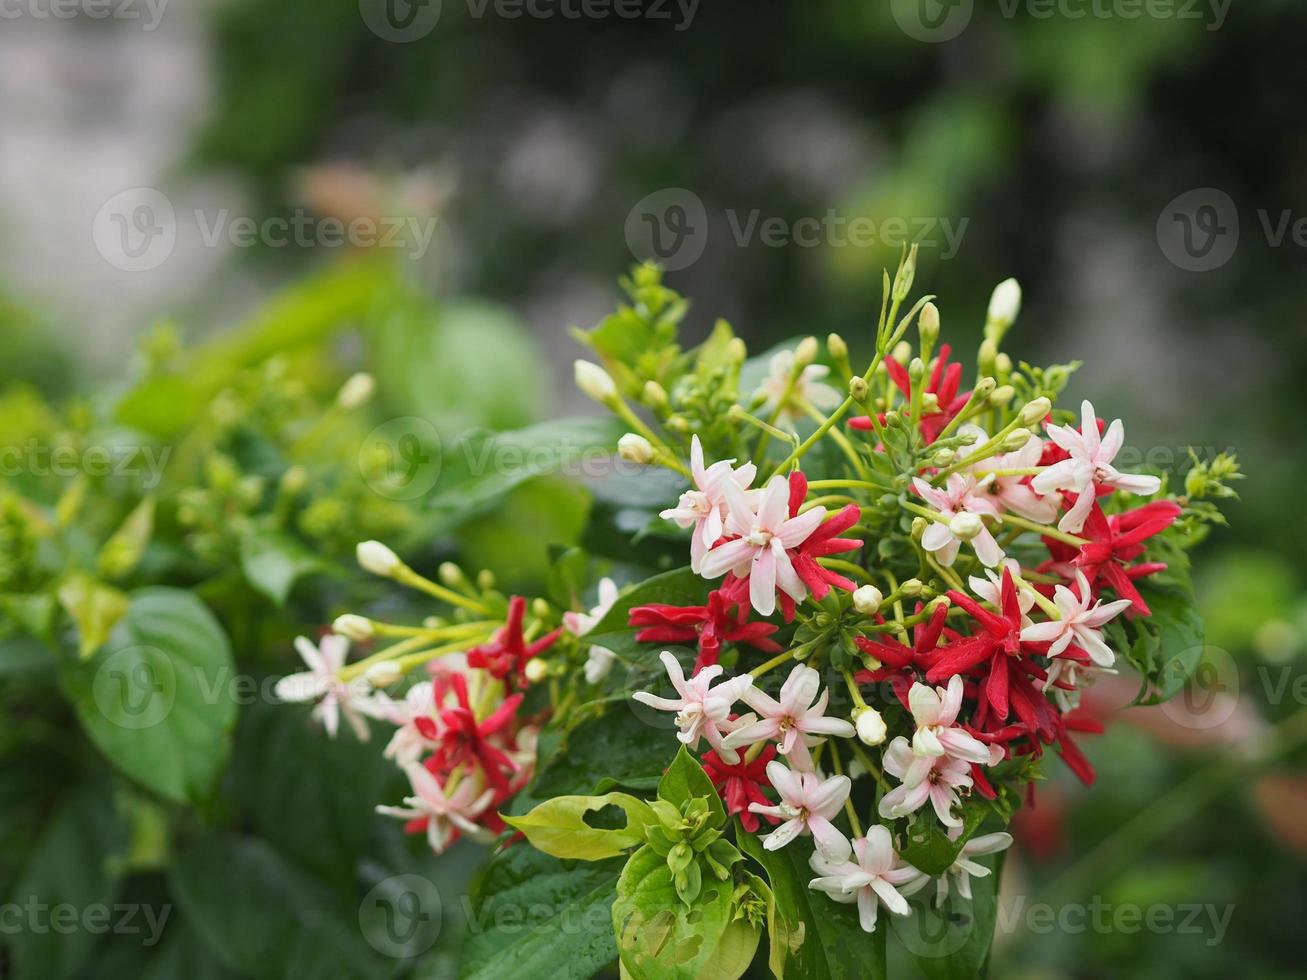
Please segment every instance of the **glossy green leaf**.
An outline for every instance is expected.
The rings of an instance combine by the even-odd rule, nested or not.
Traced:
[[[644,801],[623,793],[611,793],[601,796],[560,796],[542,803],[524,815],[505,818],[507,823],[525,834],[529,842],[538,849],[558,858],[596,861],[617,856],[644,841],[644,826],[656,821],[654,813]],[[611,805],[620,808],[626,816],[625,826],[613,829],[592,827],[584,821],[586,815]]]
[[[692,799],[707,798],[713,817],[712,826],[720,827],[725,823],[726,815],[719,793],[698,761],[682,744],[658,786],[658,796],[679,808]]]

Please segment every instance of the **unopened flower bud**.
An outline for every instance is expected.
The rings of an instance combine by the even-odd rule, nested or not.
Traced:
[[[660,410],[668,407],[668,396],[664,387],[656,381],[651,380],[646,382],[643,391],[643,400],[646,405],[655,410]]]
[[[333,632],[354,641],[364,641],[374,636],[374,626],[371,620],[357,614],[347,614],[337,617],[333,624]]]
[[[1010,376],[1012,369],[1012,362],[1010,356],[1004,352],[999,352],[994,359],[994,365],[996,373],[1001,377],[1005,377]]]
[[[980,373],[992,375],[997,373],[996,362],[998,351],[997,343],[991,338],[987,338],[982,341],[978,351],[978,364]]]
[[[938,309],[933,302],[928,302],[923,307],[918,318],[918,330],[922,348],[928,350],[933,347],[938,338],[940,331],[940,318]]]
[[[1001,385],[991,394],[988,400],[989,404],[993,406],[1000,407],[1005,405],[1010,402],[1015,395],[1015,389],[1010,385]]]
[[[976,538],[984,529],[984,524],[982,519],[979,515],[968,512],[962,512],[953,516],[948,525],[950,531],[954,536],[963,541],[970,541]]]
[[[574,361],[574,376],[577,387],[586,395],[596,401],[605,404],[617,398],[617,388],[611,376],[600,366],[582,359]]]
[[[909,363],[908,368],[908,374],[911,381],[915,383],[923,379],[926,373],[926,368],[924,363],[920,357],[913,357]]]
[[[727,353],[729,358],[736,363],[742,363],[748,358],[747,344],[739,337],[735,337],[727,344]]]
[[[931,466],[938,468],[943,468],[952,464],[956,458],[956,452],[950,449],[941,449],[934,453],[931,459]]]
[[[849,386],[849,394],[856,402],[861,403],[866,399],[869,393],[869,387],[866,381],[860,376],[854,376],[851,380]]]
[[[901,583],[899,591],[906,597],[911,598],[918,596],[921,592],[924,584],[917,578],[911,578]]]
[[[438,569],[438,576],[442,584],[452,588],[457,587],[465,582],[465,577],[463,572],[457,565],[452,562],[443,562]]]
[[[1021,410],[1018,416],[1018,421],[1021,426],[1030,427],[1044,420],[1051,409],[1051,401],[1046,397],[1041,396],[1027,403]]]
[[[1029,429],[1022,427],[1018,427],[1006,435],[999,449],[1004,452],[1014,452],[1023,448],[1030,440],[1032,434]]]
[[[853,606],[858,613],[867,616],[875,615],[879,610],[883,597],[879,589],[869,584],[857,588],[852,595]]]
[[[1010,278],[998,284],[993,291],[988,305],[986,332],[987,336],[998,335],[994,338],[998,340],[1019,314],[1022,300],[1022,291],[1016,279]],[[994,334],[990,333],[992,327]]]
[[[914,243],[910,247],[907,255],[897,271],[893,282],[892,297],[896,302],[901,302],[909,295],[915,276],[918,245]]]
[[[892,357],[901,364],[906,365],[912,356],[912,349],[910,344],[906,341],[900,341],[895,347],[891,353]]]
[[[308,482],[308,473],[304,466],[296,464],[287,469],[282,476],[279,485],[281,492],[289,496],[296,496],[303,491]]]
[[[916,516],[912,519],[910,535],[915,540],[920,540],[924,534],[929,522],[924,517]]]
[[[933,413],[939,410],[939,402],[938,395],[933,392],[923,392],[921,399],[922,411],[928,414]]]
[[[677,414],[670,416],[663,421],[663,424],[668,430],[683,434],[690,432],[690,422],[682,415]]]
[[[815,337],[810,336],[805,338],[798,344],[794,356],[794,367],[799,370],[813,363],[818,353],[818,343]]]
[[[989,397],[997,387],[997,383],[994,377],[990,376],[986,376],[979,379],[975,385],[973,399],[976,403],[983,401]]]
[[[365,670],[364,677],[374,688],[385,688],[399,681],[403,677],[403,672],[397,663],[393,661],[380,661],[370,666]]]
[[[392,577],[402,566],[402,562],[393,550],[380,542],[373,540],[360,543],[357,547],[356,552],[357,561],[361,568],[369,573],[384,577]]]
[[[478,573],[477,580],[478,589],[484,592],[488,591],[494,588],[496,581],[496,577],[492,571],[488,569],[483,569]]]
[[[352,410],[360,407],[370,401],[374,394],[376,385],[374,377],[368,373],[361,372],[353,375],[344,382],[337,395],[336,402],[339,407],[346,410]]]
[[[654,448],[647,438],[635,433],[627,433],[620,438],[618,444],[618,452],[622,459],[642,465],[647,465],[654,460]]]
[[[831,357],[838,362],[844,361],[848,355],[848,350],[847,345],[843,338],[838,334],[833,332],[828,335],[827,342],[827,347]]]
[[[853,718],[857,734],[860,741],[867,746],[876,746],[883,743],[887,735],[887,727],[881,715],[875,708],[864,705],[854,710]]]
[[[528,682],[533,683],[538,683],[547,677],[549,670],[548,663],[538,657],[528,660],[523,671]]]

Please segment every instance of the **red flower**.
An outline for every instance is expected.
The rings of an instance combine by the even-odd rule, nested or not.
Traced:
[[[478,723],[470,704],[466,681],[462,674],[452,674],[449,682],[458,702],[455,706],[442,709],[439,713],[440,726],[431,718],[419,717],[414,722],[423,737],[438,742],[438,747],[425,763],[432,772],[448,772],[460,764],[479,766],[496,793],[505,796],[511,791],[508,776],[518,771],[518,765],[501,750],[488,741],[489,737],[499,732],[512,722],[523,695],[517,694],[507,697],[494,712]]]
[[[735,765],[728,765],[721,760],[715,751],[708,751],[702,758],[703,767],[712,782],[719,789],[729,814],[738,814],[744,829],[750,832],[756,832],[759,826],[758,814],[749,811],[749,803],[755,803],[770,806],[771,802],[761,790],[771,787],[766,775],[766,766],[776,755],[776,746],[768,743],[753,761],[747,762],[742,759]],[[777,823],[774,818],[768,817],[770,822]]]
[[[526,607],[526,599],[515,595],[510,601],[507,622],[491,642],[475,648],[467,653],[468,666],[486,669],[495,677],[516,688],[526,687],[525,666],[528,661],[550,647],[562,633],[561,627],[528,645],[523,634],[523,623]]]
[[[943,429],[967,403],[970,394],[959,395],[958,390],[961,381],[962,367],[960,363],[948,364],[951,346],[944,343],[940,348],[939,354],[925,390],[937,396],[938,407],[935,411],[923,414],[919,425],[926,444],[933,443]],[[888,356],[883,362],[888,373],[905,397],[911,398],[911,384],[906,368],[893,358]],[[866,431],[873,428],[870,416],[859,416],[849,419],[850,428]],[[883,423],[883,414],[879,417]]]
[[[1060,541],[1044,538],[1052,559],[1040,566],[1040,570],[1051,570],[1072,579],[1076,567],[1083,571],[1096,596],[1102,587],[1110,587],[1118,597],[1132,600],[1134,612],[1147,616],[1151,611],[1134,585],[1134,580],[1167,568],[1166,564],[1159,562],[1128,564],[1144,552],[1144,541],[1171,526],[1181,513],[1179,505],[1169,500],[1159,500],[1107,518],[1098,505],[1094,503],[1080,534],[1090,541],[1079,549]]]
[[[681,607],[663,604],[652,604],[632,608],[629,617],[629,626],[645,627],[636,634],[637,641],[644,643],[679,644],[697,643],[700,652],[693,671],[718,662],[722,645],[726,643],[746,644],[764,652],[775,653],[783,648],[768,638],[780,628],[767,622],[747,623],[749,608],[735,600],[729,599],[720,588],[709,595],[707,605]]]
[[[794,569],[814,597],[819,600],[825,597],[832,586],[849,591],[856,589],[856,583],[818,564],[818,558],[860,549],[864,543],[860,540],[837,536],[857,524],[861,516],[861,510],[856,504],[850,504],[828,519],[795,549],[789,552]],[[790,475],[790,516],[796,517],[807,495],[808,481],[802,472],[796,471]]]
[[[888,679],[897,697],[908,709],[907,692],[911,685],[925,671],[929,654],[937,648],[948,613],[948,606],[940,603],[927,621],[917,624],[913,629],[913,646],[909,647],[887,634],[870,637],[858,637],[854,640],[860,650],[883,664],[879,669],[858,671],[854,676],[855,683],[862,685],[876,683]],[[915,612],[920,612],[923,607],[919,602]]]

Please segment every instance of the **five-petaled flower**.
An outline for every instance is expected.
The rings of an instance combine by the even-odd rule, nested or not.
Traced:
[[[913,752],[923,757],[947,756],[971,763],[989,765],[995,764],[1003,758],[1002,750],[982,743],[962,728],[954,725],[962,706],[963,684],[961,676],[955,675],[950,679],[946,688],[937,688],[921,683],[913,684],[908,693],[910,711],[917,728],[912,741]]]
[[[780,754],[785,755],[792,769],[809,772],[814,768],[808,746],[821,740],[821,736],[851,737],[856,733],[853,724],[845,719],[826,717],[825,712],[829,697],[829,689],[821,691],[821,674],[805,664],[797,664],[781,687],[778,701],[754,686],[743,691],[742,699],[761,716],[760,720],[742,724],[725,738],[724,743],[728,748],[736,749],[766,739],[778,740]]]
[[[286,676],[277,681],[274,691],[280,701],[291,703],[318,701],[312,712],[330,737],[335,737],[342,714],[360,740],[367,741],[370,734],[364,714],[372,714],[373,708],[369,700],[370,686],[361,679],[351,682],[342,681],[339,674],[348,653],[349,640],[342,636],[333,634],[325,636],[317,647],[305,637],[295,638],[295,648],[310,670]]]
[[[465,775],[461,778],[450,776],[443,787],[434,774],[421,764],[409,762],[404,768],[415,794],[405,798],[402,806],[377,806],[376,812],[408,821],[406,828],[412,833],[425,827],[429,843],[435,853],[441,853],[463,833],[484,837],[488,836],[475,821],[493,801],[494,793],[491,789],[480,790],[475,780]]]
[[[757,471],[753,463],[748,463],[736,468],[733,460],[722,460],[705,467],[703,451],[699,438],[692,436],[690,462],[695,488],[682,493],[676,506],[662,511],[659,515],[683,528],[692,527],[690,561],[692,570],[699,572],[704,557],[722,536],[726,511],[725,486],[730,483],[740,490],[748,489]]]
[[[871,828],[865,837],[852,840],[850,857],[840,860],[832,860],[815,851],[810,858],[810,868],[820,876],[809,881],[809,887],[824,893],[834,900],[846,904],[857,902],[860,927],[867,932],[873,932],[877,922],[878,907],[882,905],[895,914],[903,916],[910,914],[910,908],[900,889],[928,879],[919,870],[902,861],[894,851],[889,830],[881,824]]]
[[[884,753],[883,764],[885,772],[901,780],[901,785],[885,794],[880,800],[879,813],[884,819],[896,819],[914,813],[929,802],[941,822],[948,827],[962,826],[962,820],[952,813],[959,802],[958,790],[972,788],[971,764],[965,760],[948,755],[922,756],[915,753],[910,742],[901,735],[892,741]]]
[[[746,674],[723,680],[713,688],[711,682],[723,672],[721,665],[711,665],[703,668],[687,681],[678,660],[668,651],[662,651],[660,658],[679,697],[675,699],[667,699],[645,692],[635,692],[632,698],[658,710],[675,712],[679,740],[692,749],[696,748],[702,736],[721,757],[728,762],[738,761],[738,754],[723,744],[733,705],[752,684],[752,677]]]
[[[1082,529],[1099,488],[1118,489],[1130,493],[1148,495],[1160,489],[1160,478],[1148,475],[1123,474],[1111,465],[1125,441],[1122,420],[1114,420],[1100,436],[1097,419],[1092,404],[1086,400],[1081,406],[1081,426],[1078,431],[1071,426],[1046,425],[1046,431],[1050,439],[1068,454],[1068,458],[1055,462],[1033,478],[1031,485],[1035,493],[1046,494],[1058,490],[1072,491],[1077,495],[1075,502],[1058,523],[1059,530],[1075,533]]]
[[[1112,667],[1115,655],[1102,638],[1101,627],[1131,605],[1131,599],[1121,599],[1106,603],[1095,599],[1083,573],[1076,570],[1076,592],[1060,584],[1055,589],[1054,602],[1062,618],[1026,626],[1021,632],[1022,642],[1049,643],[1048,656],[1056,657],[1074,643],[1089,654],[1095,664],[1101,667]]]
[[[979,481],[969,475],[954,473],[949,475],[944,488],[936,488],[920,477],[914,478],[913,486],[921,497],[946,520],[932,521],[921,536],[922,547],[933,553],[942,565],[950,566],[955,562],[963,539],[969,539],[976,554],[983,564],[993,567],[1003,559],[1003,552],[990,531],[979,519],[984,516],[998,517],[1000,513],[995,503],[984,491],[994,477],[988,476]],[[966,535],[959,534],[958,519],[962,515],[973,515],[980,528]]]
[[[842,399],[841,393],[823,380],[829,375],[829,368],[823,365],[808,364],[794,377],[796,355],[793,350],[781,350],[770,358],[768,371],[754,395],[763,399],[760,410],[764,414],[774,416],[776,425],[792,429],[796,413],[802,411],[805,404],[828,411],[838,406]]]
[[[749,804],[752,812],[781,820],[781,824],[761,841],[766,850],[777,850],[800,836],[811,834],[819,851],[833,860],[843,860],[849,856],[849,843],[832,822],[851,792],[851,782],[847,776],[838,775],[825,779],[813,772],[797,772],[774,760],[766,768],[767,776],[781,798],[778,805]]]

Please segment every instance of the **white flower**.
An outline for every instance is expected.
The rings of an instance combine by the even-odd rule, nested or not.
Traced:
[[[1082,403],[1080,432],[1069,426],[1050,425],[1045,428],[1050,439],[1070,454],[1070,458],[1053,464],[1032,480],[1032,487],[1038,493],[1045,494],[1057,490],[1070,490],[1078,495],[1075,503],[1059,522],[1058,529],[1074,533],[1081,530],[1094,502],[1097,487],[1107,487],[1144,495],[1155,493],[1160,487],[1160,479],[1154,476],[1125,474],[1119,472],[1111,465],[1124,443],[1123,423],[1119,419],[1112,421],[1100,439],[1096,415],[1091,403],[1087,400]]]
[[[402,566],[402,562],[393,550],[380,542],[373,540],[359,543],[356,550],[357,562],[363,570],[382,577],[390,577]]]
[[[760,715],[762,719],[737,727],[724,740],[725,746],[735,749],[766,739],[774,739],[780,742],[778,752],[786,756],[794,770],[811,771],[813,767],[808,745],[820,743],[822,735],[852,737],[855,733],[854,725],[844,719],[824,717],[830,690],[821,691],[821,680],[819,672],[803,664],[797,664],[781,687],[779,700],[774,699],[757,688],[751,687],[742,692],[741,698]]]
[[[738,762],[738,754],[723,744],[725,733],[722,728],[729,728],[729,718],[733,705],[752,684],[752,677],[746,674],[724,680],[713,689],[710,683],[724,671],[720,665],[705,666],[688,681],[676,659],[669,651],[663,651],[659,656],[680,699],[666,699],[644,692],[636,692],[631,697],[658,710],[676,712],[676,723],[679,729],[678,739],[691,748],[696,748],[701,737],[705,738],[727,764]]]
[[[1057,496],[1044,496],[1034,490],[1022,475],[996,476],[979,489],[1003,511],[1010,511],[1039,523],[1048,523],[1056,517],[1059,507]],[[1043,453],[1043,441],[1032,433],[1023,447],[1013,452],[993,456],[976,462],[969,468],[975,473],[1032,468],[1038,465]],[[969,433],[976,435],[977,441],[959,451],[962,456],[988,441],[988,434],[978,426],[967,424],[959,428],[958,435]]]
[[[748,487],[756,474],[756,468],[751,462],[734,469],[734,460],[718,461],[705,468],[702,446],[696,434],[691,442],[691,471],[696,488],[682,493],[676,507],[667,509],[659,513],[662,518],[673,521],[682,528],[694,527],[691,540],[691,567],[696,573],[700,572],[703,559],[711,547],[722,537],[726,512],[725,486],[731,482],[742,490]]]
[[[809,882],[809,888],[823,892],[839,903],[857,903],[861,928],[869,933],[875,930],[878,907],[882,905],[893,913],[904,916],[910,915],[910,907],[898,889],[924,879],[923,873],[902,861],[894,852],[889,830],[881,824],[870,828],[865,838],[855,839],[851,845],[852,859],[833,861],[816,852],[810,857],[810,868],[820,876]]]
[[[605,403],[617,397],[616,385],[611,377],[602,367],[586,360],[579,359],[574,362],[574,376],[577,387],[587,396],[600,403]]]
[[[968,583],[973,593],[996,609],[1002,610],[1001,579],[998,573],[992,569],[985,569],[985,577],[969,576]],[[1033,607],[1035,600],[1034,595],[1024,584],[1016,589],[1018,606],[1021,616],[1021,626],[1028,626],[1032,622],[1027,614]],[[1008,558],[1003,561],[1000,567],[1009,570],[1013,578],[1014,582],[1020,580],[1020,564],[1014,559]]]
[[[772,478],[759,497],[756,512],[742,489],[730,481],[724,485],[728,514],[726,531],[743,536],[714,547],[703,559],[699,573],[711,580],[732,570],[739,578],[749,577],[750,606],[762,616],[769,616],[775,611],[775,591],[778,586],[798,603],[807,597],[807,589],[794,568],[786,549],[795,548],[808,538],[824,521],[826,512],[823,507],[815,507],[793,518],[789,517],[789,482],[779,475]]]
[[[996,853],[1007,849],[1013,842],[1012,836],[1004,831],[972,838],[964,844],[957,858],[947,871],[937,879],[936,906],[944,905],[950,890],[949,877],[957,878],[957,891],[961,897],[968,900],[972,898],[970,882],[971,877],[986,877],[991,873],[989,869],[975,861],[975,857]],[[950,839],[956,840],[962,831],[960,827],[949,831]]]
[[[875,708],[868,706],[864,706],[859,709],[855,709],[854,715],[856,732],[860,741],[869,746],[875,746],[883,743],[887,734],[887,727],[883,718]]]
[[[780,803],[774,807],[751,802],[749,811],[778,819],[783,822],[761,840],[766,850],[777,850],[801,835],[811,834],[820,853],[835,861],[847,859],[850,852],[849,842],[831,822],[849,796],[852,783],[847,776],[837,775],[824,780],[817,773],[792,771],[776,760],[766,766],[769,781],[781,797]]]
[[[606,577],[600,580],[598,587],[598,604],[587,613],[580,613],[569,611],[563,614],[564,625],[577,636],[582,636],[590,632],[607,615],[619,597],[619,591],[614,581]],[[593,644],[589,649],[584,671],[588,683],[597,684],[607,675],[616,657],[612,650]]]
[[[955,562],[962,540],[951,524],[952,519],[961,514],[999,516],[998,507],[982,492],[993,478],[989,477],[977,482],[973,476],[954,473],[947,478],[945,489],[936,488],[920,477],[914,478],[913,485],[925,501],[943,516],[950,519],[949,523],[932,521],[922,534],[922,547],[934,554],[941,565],[950,566]],[[962,528],[970,537],[970,543],[981,562],[992,568],[1003,559],[1003,552],[990,532],[983,524],[980,531],[970,536],[971,528]]]
[[[852,598],[854,608],[861,615],[871,616],[877,613],[883,600],[883,595],[877,587],[868,584],[861,586],[854,591]]]
[[[368,684],[360,681],[350,685],[340,679],[338,672],[344,665],[349,645],[348,639],[338,635],[328,635],[317,648],[307,638],[299,637],[295,639],[295,648],[310,670],[280,678],[273,689],[279,701],[291,703],[318,701],[312,713],[314,718],[320,721],[329,736],[335,738],[342,712],[360,740],[365,741],[369,738],[369,729],[360,712],[370,712],[373,708],[367,701]]]
[[[899,736],[892,741],[883,756],[884,771],[900,779],[902,784],[884,795],[880,800],[879,813],[884,819],[896,819],[917,811],[929,801],[940,820],[947,827],[961,827],[962,821],[951,812],[959,804],[957,790],[971,788],[973,783],[968,762],[950,755],[918,756],[905,736]]]
[[[354,614],[345,614],[336,618],[332,627],[334,632],[354,641],[361,641],[369,639],[373,636],[375,631],[373,622],[365,617]]]
[[[998,747],[986,745],[960,727],[954,726],[963,699],[963,681],[961,675],[955,675],[949,681],[947,688],[937,688],[916,681],[907,692],[910,710],[917,727],[912,743],[914,754],[923,757],[947,756],[971,763],[990,765],[1002,760],[1003,752]]]
[[[790,384],[790,379],[795,368],[796,356],[794,351],[782,350],[771,357],[767,376],[761,382],[754,396],[765,398],[760,409],[765,416],[775,413],[776,425],[792,429],[794,418],[789,400],[782,405],[781,400]],[[841,393],[822,380],[829,374],[829,368],[823,365],[807,364],[801,371],[791,390],[790,399],[800,399],[821,410],[829,411],[839,406],[843,400]]]
[[[1111,667],[1114,661],[1114,653],[1102,638],[1100,628],[1131,605],[1131,599],[1120,599],[1104,604],[1101,600],[1095,601],[1083,573],[1077,569],[1076,580],[1079,596],[1066,586],[1058,585],[1055,590],[1054,602],[1061,615],[1061,619],[1035,624],[1024,628],[1019,636],[1023,642],[1049,642],[1048,657],[1056,657],[1068,648],[1073,642],[1088,653],[1095,664],[1101,667]]]
[[[376,813],[406,820],[428,819],[427,832],[429,844],[436,853],[442,853],[460,832],[489,840],[491,836],[475,823],[474,819],[490,805],[494,795],[490,788],[478,793],[477,784],[472,778],[460,778],[452,792],[447,793],[432,773],[419,763],[411,762],[404,767],[415,794],[405,798],[403,807],[377,806]]]

